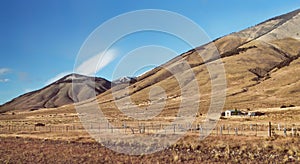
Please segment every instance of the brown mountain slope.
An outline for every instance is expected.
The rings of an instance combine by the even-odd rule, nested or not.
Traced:
[[[203,112],[207,111],[211,101],[212,79],[217,81],[216,85],[224,85],[221,80],[220,70],[213,70],[213,76],[209,76],[207,65],[213,65],[220,61],[224,63],[226,78],[226,97],[225,108],[237,108],[270,107],[286,104],[300,105],[300,101],[297,95],[300,89],[298,82],[299,77],[297,73],[300,53],[300,9],[287,14],[276,17],[242,31],[231,34],[215,40],[212,42],[189,51],[150,71],[138,77],[136,82],[125,89],[126,84],[122,84],[122,87],[114,87],[101,94],[95,99],[90,99],[77,105],[82,106],[89,108],[93,101],[97,101],[104,111],[112,113],[117,109],[135,109],[137,105],[139,110],[154,109],[164,101],[166,102],[164,108],[169,114],[174,115],[174,110],[178,108],[184,98],[188,102],[182,106],[185,110],[198,105],[196,102],[200,102],[199,111]],[[5,107],[16,108],[22,104],[26,104],[31,108],[35,108],[35,104],[42,107],[48,107],[47,104],[57,102],[54,106],[60,106],[60,101],[66,102],[70,102],[70,99],[52,98],[51,94],[55,94],[56,89],[52,89],[46,93],[50,96],[42,97],[37,96],[37,100],[47,100],[46,102],[34,101],[30,101],[36,97],[21,96],[22,100],[19,104],[11,102]],[[91,87],[83,92],[79,92],[74,95],[82,97],[89,95],[94,92]],[[190,75],[190,70],[192,70],[197,81],[197,87]],[[68,97],[66,93],[70,88],[64,86],[63,88],[67,88],[62,97]],[[219,51],[221,59],[218,59],[213,56]],[[182,96],[182,95],[185,90],[189,90],[189,94]],[[189,63],[190,69],[183,64],[185,62]],[[148,97],[150,92],[153,97]],[[180,83],[176,77],[182,80]],[[114,116],[119,115],[115,112]],[[171,73],[170,70],[176,70]]]
[[[68,104],[72,103],[78,99],[85,100],[94,97],[99,94],[111,88],[111,83],[103,78],[95,78],[81,75],[77,74],[70,74],[47,86],[39,90],[27,93],[16,98],[11,101],[6,103],[0,107],[0,113],[9,110],[33,110],[41,108],[50,108],[57,107]],[[72,80],[75,86],[72,90]],[[73,89],[75,93],[73,95]]]
[[[158,100],[164,98],[164,93],[167,94],[165,110],[178,108],[182,98],[181,94],[185,87],[194,87],[189,83],[189,79],[186,79],[186,83],[180,87],[178,82],[174,75],[166,69],[177,68],[181,70],[182,64],[185,60],[189,63],[194,73],[198,83],[199,90],[201,95],[200,100],[195,96],[198,92],[196,87],[187,97],[191,102],[186,108],[200,102],[200,111],[206,111],[210,103],[211,82],[211,78],[217,79],[220,77],[210,77],[204,61],[199,54],[203,55],[207,60],[206,64],[212,64],[217,61],[223,61],[226,73],[227,89],[225,108],[237,108],[270,107],[288,104],[300,105],[300,100],[297,95],[300,90],[299,78],[297,71],[299,66],[300,46],[300,9],[287,14],[273,18],[248,29],[222,37],[210,43],[189,51],[171,60],[165,64],[150,71],[137,78],[138,82],[128,87],[128,92],[125,90],[110,90],[98,96],[98,102],[103,109],[116,107],[115,104],[131,104],[129,105],[124,105],[123,108],[132,108],[136,105],[143,107],[148,107],[155,102],[155,98]],[[166,92],[156,91],[154,100],[150,100],[149,95],[150,90],[158,86],[164,89]],[[222,58],[217,60],[208,56],[215,53],[218,49]],[[185,80],[187,71],[178,71],[177,75]],[[130,97],[133,102],[131,103],[125,98]],[[110,92],[114,92],[113,97]]]

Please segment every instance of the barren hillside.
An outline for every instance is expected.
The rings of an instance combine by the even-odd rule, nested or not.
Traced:
[[[81,75],[75,74],[70,74],[47,86],[39,90],[27,93],[16,98],[5,104],[0,107],[0,112],[3,112],[13,110],[36,110],[42,108],[52,108],[62,106],[67,104],[71,104],[75,101],[88,99],[94,97],[99,94],[111,88],[111,83],[103,78],[99,78],[89,77]],[[72,86],[72,81],[74,85],[75,84],[73,89]]]
[[[66,77],[40,90],[25,94],[2,106],[2,110],[23,109],[31,109],[55,107],[91,98],[93,98],[79,104],[88,104],[91,102],[97,101],[103,109],[110,111],[117,108],[116,105],[126,108],[142,107],[139,110],[145,110],[154,104],[158,104],[162,101],[166,102],[164,109],[170,113],[174,110],[178,108],[183,99],[188,99],[187,103],[183,107],[188,108],[200,104],[199,107],[200,112],[205,112],[208,108],[210,103],[212,87],[212,80],[218,81],[213,85],[227,85],[225,108],[277,107],[286,104],[300,105],[299,96],[300,88],[298,68],[300,60],[300,9],[287,14],[276,17],[244,30],[217,39],[210,43],[195,48],[144,74],[137,78],[135,82],[126,87],[126,84],[118,85],[110,89],[110,82],[100,78],[96,78],[96,95],[94,94],[93,87],[85,80],[76,82],[84,84],[78,88],[76,93],[71,93],[71,80]],[[212,70],[208,71],[208,65],[213,65],[221,61],[224,65],[226,78],[226,84],[221,79],[221,70]],[[221,58],[216,58],[215,53],[219,53]],[[151,90],[152,98],[148,96]],[[192,79],[196,79],[197,84],[195,88],[195,81]]]
[[[179,86],[178,79],[174,78],[177,76],[185,79],[187,72],[183,67],[184,60],[188,62],[196,77],[200,93],[200,99],[195,100],[195,94],[199,93],[197,88],[189,94],[189,99],[200,102],[200,111],[206,111],[210,102],[211,82],[211,78],[220,78],[218,77],[210,77],[207,68],[207,64],[212,64],[217,60],[223,62],[225,67],[227,84],[227,94],[225,108],[277,107],[286,104],[300,105],[298,96],[300,91],[300,86],[299,81],[300,77],[298,71],[300,51],[300,9],[290,13],[270,19],[257,25],[239,32],[234,33],[218,39],[210,43],[196,48],[185,53],[171,60],[165,64],[150,71],[138,78],[138,82],[128,87],[129,91],[121,90],[110,90],[98,96],[98,102],[103,106],[114,106],[113,100],[121,101],[127,97],[130,96],[135,105],[146,107],[152,105],[148,95],[151,89],[158,86],[164,89],[165,92],[159,92],[155,93],[157,99],[162,98],[166,92],[167,102],[165,109],[173,109],[179,106],[182,97],[181,94],[185,87],[193,87],[190,83],[192,80],[187,79],[183,86]],[[214,54],[217,49],[220,54],[222,59],[215,59],[209,55]],[[176,68],[178,71],[176,76],[168,70]],[[114,98],[109,94],[114,91]],[[206,59],[202,59],[203,55]]]

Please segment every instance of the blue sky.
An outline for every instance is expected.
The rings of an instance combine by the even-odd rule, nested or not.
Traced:
[[[135,10],[148,9],[158,9],[167,10],[178,13],[192,20],[202,27],[211,39],[214,39],[243,29],[254,25],[272,17],[300,8],[300,0],[294,0],[285,1],[281,0],[195,0],[188,1],[180,0],[176,1],[172,0],[166,0],[162,1],[154,0],[128,0],[124,1],[108,0],[92,0],[88,1],[70,0],[28,0],[24,1],[18,0],[2,0],[0,3],[0,52],[1,56],[0,65],[0,104],[10,100],[15,97],[32,90],[39,89],[54,80],[58,77],[73,71],[74,65],[76,58],[81,46],[90,34],[100,25],[104,22],[118,15]],[[173,49],[174,53],[170,54],[167,58],[162,58],[161,63],[179,54],[189,50],[189,47],[173,38],[160,37],[165,34],[153,34],[150,32],[147,33],[133,35],[119,41],[114,45],[117,49],[118,54],[120,59],[123,53],[128,52],[132,49],[150,44],[154,44],[166,46]],[[110,71],[115,67],[116,61],[101,69],[96,75],[111,80]]]

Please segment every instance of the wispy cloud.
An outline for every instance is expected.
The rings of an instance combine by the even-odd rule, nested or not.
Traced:
[[[9,68],[0,68],[0,75],[3,75],[11,71]]]
[[[54,82],[67,75],[73,73],[70,71],[65,71],[67,72],[63,72],[58,74],[54,77],[50,79],[45,82],[45,85],[48,85]]]
[[[32,89],[28,88],[23,91],[26,93],[31,92],[37,89]]]
[[[24,93],[26,93],[38,90],[41,88],[26,88],[24,91]]]
[[[107,51],[105,52],[106,53],[102,52],[88,59],[80,64],[78,68],[77,66],[76,72],[80,74],[88,75],[92,75],[96,73],[103,68],[113,61],[116,58],[117,54],[117,50],[113,49]]]
[[[5,83],[10,81],[10,80],[6,78],[4,79],[0,79],[1,84],[2,83]]]
[[[83,62],[76,68],[75,72],[84,75],[92,75],[96,73],[103,68],[113,61],[116,57],[117,55],[117,51],[115,50],[109,50],[105,53],[102,52],[88,59]],[[69,74],[74,73],[71,71],[66,71],[56,75],[56,76],[50,79],[45,82],[45,85],[48,85],[52,83]]]
[[[10,72],[11,70],[8,68],[0,68],[0,76],[2,76]],[[10,79],[6,78],[0,78],[0,83],[5,83],[10,81]]]

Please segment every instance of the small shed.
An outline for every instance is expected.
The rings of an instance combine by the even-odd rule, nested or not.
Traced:
[[[248,116],[252,117],[250,116],[256,116],[256,112],[248,112]]]
[[[249,117],[254,116],[261,116],[265,114],[266,113],[258,112],[248,112],[248,116],[251,116]]]
[[[225,113],[225,117],[229,117],[235,115],[240,115],[243,113],[241,111],[234,109],[236,110],[226,110]]]

